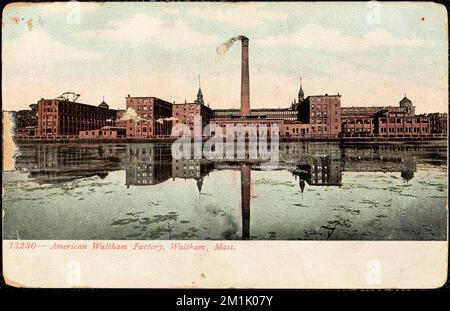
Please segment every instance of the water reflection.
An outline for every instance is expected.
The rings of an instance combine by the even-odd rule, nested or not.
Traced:
[[[259,159],[242,161],[222,159],[218,160],[195,159],[191,160],[178,160],[172,158],[170,145],[160,144],[61,145],[38,144],[20,146],[21,153],[16,160],[16,169],[27,172],[28,178],[40,184],[62,184],[79,179],[96,176],[104,178],[114,171],[124,171],[123,187],[127,189],[134,187],[152,187],[173,180],[194,180],[197,188],[197,204],[200,211],[202,206],[202,187],[212,171],[234,171],[240,173],[240,198],[241,232],[238,237],[244,240],[262,238],[252,234],[250,217],[252,202],[255,198],[252,194],[253,189],[252,173],[264,171],[287,171],[292,177],[289,185],[269,179],[262,181],[274,189],[283,186],[296,186],[302,195],[302,201],[293,205],[301,207],[313,206],[317,197],[303,197],[306,188],[344,188],[343,175],[349,173],[374,172],[393,173],[402,178],[406,184],[413,180],[418,164],[445,165],[446,161],[445,151],[419,147],[387,145],[359,147],[343,146],[331,143],[290,143],[280,145],[280,163],[276,166],[265,166],[265,162]],[[125,213],[112,222],[111,226],[132,226],[134,232],[126,234],[125,238],[150,239],[200,239],[199,230],[208,230],[207,224],[202,228],[190,225],[188,220],[183,220],[178,211],[172,211],[147,217],[143,211]],[[337,214],[331,219],[326,217],[321,224],[304,231],[304,238],[330,239],[334,238],[338,229],[351,237],[352,222],[342,214]],[[226,230],[222,234],[223,239],[236,239],[237,225],[229,218]],[[359,215],[360,209],[341,205],[337,210],[351,216]],[[190,226],[181,232],[173,230],[176,222]],[[278,236],[279,232],[268,231],[268,238],[283,238],[290,235]],[[369,224],[376,226],[385,215],[380,214]],[[362,199],[358,204],[376,206],[378,202],[367,202]],[[215,214],[222,211],[205,206]],[[161,202],[155,201],[148,204],[156,206]],[[345,190],[346,196],[350,192]]]
[[[278,166],[264,166],[264,160],[208,160],[204,159],[178,160],[172,158],[170,145],[142,144],[110,145],[49,145],[45,144],[20,146],[21,153],[16,159],[16,169],[29,172],[29,177],[39,183],[62,183],[72,180],[93,176],[106,177],[109,171],[126,170],[125,186],[136,186],[155,185],[172,178],[196,179],[200,192],[204,177],[214,170],[239,169],[241,163],[250,166],[252,170],[289,170],[295,178],[299,178],[299,187],[304,189],[305,183],[311,186],[342,186],[342,173],[347,172],[399,172],[401,177],[406,181],[411,180],[414,176],[418,156],[422,162],[435,164],[439,157],[428,158],[430,151],[412,147],[379,146],[366,148],[356,147],[347,147],[343,148],[338,145],[329,145],[327,149],[318,144],[309,145],[304,143],[304,149],[294,145],[280,145],[281,159]],[[446,159],[440,154],[441,164],[445,164]]]

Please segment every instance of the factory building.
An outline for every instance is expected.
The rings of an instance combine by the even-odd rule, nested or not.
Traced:
[[[86,105],[61,97],[54,99],[40,99],[37,106],[37,127],[35,132],[36,136],[49,137],[80,136],[84,138],[116,138],[120,137],[135,138],[170,138],[173,125],[186,124],[193,135],[195,117],[202,116],[202,130],[209,124],[222,127],[224,135],[228,125],[260,128],[265,126],[270,136],[271,126],[277,126],[279,137],[300,138],[311,137],[335,138],[341,136],[381,136],[404,137],[426,136],[432,134],[447,135],[447,114],[436,113],[427,115],[415,115],[415,107],[410,99],[405,96],[401,99],[398,106],[341,107],[341,95],[313,95],[305,97],[301,79],[297,98],[286,108],[250,108],[249,47],[249,39],[244,36],[238,36],[241,43],[241,76],[240,109],[212,109],[204,103],[203,94],[199,79],[199,88],[195,102],[173,103],[154,97],[126,97],[126,110],[112,110],[104,101],[98,106]],[[33,132],[24,130],[20,133],[26,136]]]
[[[310,126],[310,130],[309,134],[315,136],[338,136],[341,131],[341,111],[340,102],[341,94],[333,95],[324,94],[324,95],[309,96],[299,104],[299,121],[303,123],[308,123]]]
[[[109,109],[109,106],[103,102],[98,106],[89,105],[71,101],[67,98],[60,98],[54,99],[42,99],[37,102],[37,109],[38,123],[37,125],[36,136],[41,137],[51,137],[78,136],[80,131],[100,129],[117,119],[117,110]]]
[[[156,97],[131,97],[129,94],[126,98],[126,109],[132,108],[137,113],[138,119],[132,120],[128,120],[126,123],[127,137],[143,138],[149,138],[161,136],[170,136],[172,127],[172,104]]]
[[[342,135],[347,136],[366,136],[377,135],[382,136],[405,137],[427,136],[433,133],[431,127],[431,120],[430,116],[422,115],[415,115],[415,108],[410,100],[406,96],[399,102],[399,106],[371,107],[345,107],[341,108],[342,126]]]
[[[101,138],[105,139],[124,138],[126,137],[126,130],[125,128],[119,127],[106,126],[99,129],[94,130],[80,131],[79,134],[79,138],[88,139],[96,139]]]
[[[280,119],[292,121],[296,121],[298,117],[298,111],[293,109],[290,107],[288,108],[259,108],[251,109],[249,115],[250,118],[256,118],[263,119],[261,118],[274,119]],[[240,118],[240,109],[213,109],[213,115],[214,119],[219,119],[223,118],[227,119],[236,118]]]
[[[194,133],[194,125],[195,117],[202,117],[202,129],[211,122],[210,121],[213,117],[213,111],[209,107],[205,105],[201,88],[199,84],[199,89],[197,95],[197,99],[192,103],[187,103],[187,102],[179,104],[173,104],[172,109],[173,124],[184,124],[189,126],[192,136]]]
[[[375,133],[381,136],[425,136],[430,134],[430,118],[424,115],[414,116],[410,116],[406,114],[402,113],[393,113],[389,111],[381,111],[376,114],[374,119]]]

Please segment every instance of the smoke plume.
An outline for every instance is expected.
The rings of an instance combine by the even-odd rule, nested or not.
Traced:
[[[135,122],[142,121],[146,121],[148,120],[141,117],[140,117],[134,109],[130,107],[128,107],[126,111],[122,116],[120,119],[122,121],[127,121],[132,120]]]
[[[228,40],[220,45],[216,50],[218,54],[222,54],[226,53],[233,44],[237,41],[244,39],[246,39],[246,37],[242,35],[238,35],[240,36],[233,37]]]

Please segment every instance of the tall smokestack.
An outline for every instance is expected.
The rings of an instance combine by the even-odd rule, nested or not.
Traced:
[[[216,49],[218,54],[225,54],[228,50],[236,41],[241,40],[242,46],[241,76],[241,107],[240,112],[241,116],[248,116],[250,113],[250,106],[249,73],[249,54],[248,49],[249,39],[242,35],[238,35],[240,36],[233,37],[223,43]]]
[[[249,39],[243,36],[239,36],[241,37],[242,49],[241,72],[241,105],[240,112],[241,116],[248,116],[250,113],[250,101],[249,78],[249,50],[248,52]]]

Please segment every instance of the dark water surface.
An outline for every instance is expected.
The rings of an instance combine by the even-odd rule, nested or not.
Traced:
[[[171,155],[170,145],[146,144],[61,145],[41,144],[20,146],[20,154],[16,161],[16,171],[3,172],[3,206],[5,213],[3,224],[3,239],[132,239],[155,240],[183,239],[190,240],[238,240],[243,239],[266,240],[445,240],[447,235],[447,158],[446,149],[405,146],[344,147],[334,143],[282,143],[280,147],[280,162],[278,167],[264,168],[253,162],[233,162],[198,160],[174,160]]]

